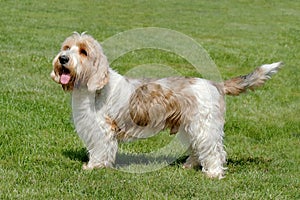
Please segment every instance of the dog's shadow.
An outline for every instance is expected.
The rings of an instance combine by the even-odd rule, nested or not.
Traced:
[[[62,151],[62,155],[72,160],[84,162],[88,162],[89,158],[88,159],[88,154],[85,148],[80,148],[82,149],[72,149],[64,150]]]
[[[116,164],[119,166],[123,166],[138,165],[148,165],[162,163],[167,163],[167,165],[171,165],[174,166],[182,164],[185,162],[188,156],[182,155],[178,157],[178,156],[163,155],[159,156],[154,156],[146,154],[132,154],[118,153],[117,156],[116,160]]]
[[[141,165],[148,165],[152,163],[156,163],[165,162],[170,164],[168,165],[175,166],[182,165],[186,160],[188,156],[184,155],[180,156],[181,157],[167,156],[153,156],[145,154],[134,154],[118,153],[116,159],[116,165],[120,167],[128,166],[136,164]],[[63,150],[62,153],[63,156],[72,160],[84,162],[88,162],[89,158],[88,159],[88,154],[85,148],[80,148],[82,149],[73,149]]]
[[[230,166],[230,165],[236,167],[248,166],[252,165],[261,166],[265,166],[269,165],[272,161],[271,159],[262,157],[254,157],[250,156],[248,157],[244,157],[236,158],[238,157],[228,158],[227,161],[227,165]]]
[[[150,165],[154,163],[159,163],[164,162],[171,166],[180,167],[183,165],[188,157],[187,155],[183,155],[179,157],[167,156],[151,156],[143,154],[132,154],[118,153],[116,159],[116,168],[127,167],[131,165]],[[248,156],[250,157],[243,157],[239,158],[237,157],[227,158],[227,168],[231,166],[234,168],[249,166],[254,166],[252,165],[266,167],[270,164],[272,160],[267,158],[259,157],[254,157]],[[85,148],[81,148],[79,149],[70,149],[62,151],[63,156],[72,160],[83,162],[88,162],[89,158],[88,159],[88,154]],[[198,167],[197,170],[201,170],[201,167]]]

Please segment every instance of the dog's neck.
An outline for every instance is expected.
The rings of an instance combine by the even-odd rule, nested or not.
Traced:
[[[119,74],[115,71],[111,69],[109,71],[109,76],[110,78],[108,82],[99,92],[95,99],[96,103],[97,107],[98,106],[97,110],[102,110],[109,116],[113,118],[120,113],[120,112],[123,107],[127,108],[130,97],[138,85],[140,85],[140,81],[139,80],[129,79]]]
[[[105,119],[105,117],[109,116],[113,118],[117,115],[124,104],[119,102],[128,102],[131,94],[140,82],[133,80],[129,80],[124,77],[113,70],[109,68],[109,81],[101,90],[93,92],[89,91],[88,90],[87,86],[82,85],[79,87],[74,87],[72,94],[72,103],[73,119],[75,124],[77,124],[81,121],[95,121],[95,118],[99,118]],[[81,127],[85,125],[82,123]],[[105,121],[104,119],[100,121]]]
[[[86,109],[88,106],[86,105],[90,105],[94,104],[97,99],[101,98],[101,102],[103,102],[107,105],[108,101],[114,93],[117,93],[120,87],[118,86],[122,85],[125,87],[127,87],[128,82],[126,81],[124,77],[119,74],[111,69],[109,69],[109,80],[107,84],[100,90],[94,91],[89,91],[87,86],[88,85],[79,83],[73,88],[72,95],[72,107],[79,111],[80,108],[83,107]]]

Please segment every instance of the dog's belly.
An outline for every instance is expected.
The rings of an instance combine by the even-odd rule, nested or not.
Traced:
[[[109,125],[114,133],[116,138],[120,141],[131,141],[139,139],[143,139],[151,137],[155,135],[161,131],[165,128],[163,123],[159,124],[158,125],[153,127],[147,126],[140,126],[136,124],[131,120],[129,114],[127,118],[126,116],[126,119],[119,120],[115,120],[109,117],[106,117],[106,121]]]

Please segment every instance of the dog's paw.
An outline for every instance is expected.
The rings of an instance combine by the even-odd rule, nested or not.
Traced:
[[[82,167],[83,170],[92,170],[96,168],[113,168],[112,164],[111,164],[107,162],[100,163],[94,164],[96,163],[92,163],[88,162],[90,163],[84,163]]]
[[[183,164],[182,168],[185,169],[192,169],[194,167],[190,164],[184,163],[186,164]]]
[[[198,168],[199,167],[199,163],[198,162],[194,160],[189,157],[185,163],[183,164],[182,168],[187,169],[191,169]]]
[[[222,173],[216,174],[209,173],[205,173],[208,178],[212,179],[216,179],[216,178],[220,180],[225,178],[225,176],[223,172]]]
[[[86,163],[84,163],[82,167],[83,170],[92,170],[94,168],[90,166]]]

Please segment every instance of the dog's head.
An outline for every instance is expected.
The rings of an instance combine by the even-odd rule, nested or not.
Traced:
[[[56,82],[62,85],[64,90],[71,90],[75,87],[87,87],[88,91],[93,91],[100,90],[108,81],[108,62],[106,57],[103,53],[102,49],[99,43],[92,37],[84,33],[83,34],[75,33],[66,39],[63,43],[60,51],[53,61],[53,70],[51,73],[51,78]]]

